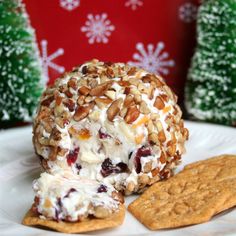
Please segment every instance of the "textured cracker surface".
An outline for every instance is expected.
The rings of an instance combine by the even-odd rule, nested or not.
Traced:
[[[58,221],[40,219],[37,214],[32,211],[32,209],[29,210],[26,214],[24,218],[22,223],[25,225],[32,226],[40,226],[44,227],[61,232],[66,233],[80,233],[93,231],[116,227],[121,225],[123,222],[125,215],[125,206],[121,205],[119,210],[110,217],[105,219],[90,219],[80,222],[62,222],[64,221],[56,222]]]
[[[184,170],[172,178],[166,181],[156,183],[147,190],[137,199],[129,205],[128,209],[139,221],[152,230],[177,227],[201,223],[209,220],[216,214],[220,212],[236,205],[236,156],[230,155],[224,155],[187,165]]]

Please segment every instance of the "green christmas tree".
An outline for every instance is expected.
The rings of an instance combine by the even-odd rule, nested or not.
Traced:
[[[33,114],[43,87],[41,84],[42,78],[42,74],[41,65],[39,57],[39,52],[36,44],[34,31],[31,27],[29,21],[25,8],[21,0],[0,0],[0,126],[10,125],[20,121],[26,122],[31,120]]]
[[[197,47],[192,60],[192,64],[190,69],[185,91],[186,107],[189,114],[196,119],[231,125],[236,125],[236,0],[205,0],[199,9],[197,24]]]

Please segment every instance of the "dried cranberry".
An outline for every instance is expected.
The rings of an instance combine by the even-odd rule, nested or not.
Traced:
[[[67,158],[67,162],[70,167],[73,163],[75,163],[76,162],[78,155],[80,149],[78,148],[80,147],[76,148],[72,151],[70,151],[66,158]]]
[[[105,185],[101,184],[99,188],[97,190],[98,193],[107,192],[107,187]]]
[[[150,156],[151,155],[151,151],[150,147],[141,146],[143,147],[139,148],[136,155],[140,155],[138,156],[143,157]]]
[[[115,172],[118,173],[127,172],[128,171],[128,167],[127,164],[126,164],[123,162],[118,162],[120,163],[116,164]]]
[[[140,161],[141,157],[151,156],[149,155],[151,155],[151,151],[150,147],[148,147],[142,146],[142,147],[138,149],[134,158],[134,164],[136,172],[139,173],[141,172],[141,159]]]
[[[83,167],[79,164],[77,162],[75,166],[78,171],[78,174],[82,168]]]
[[[105,177],[106,177],[113,173],[113,166],[111,160],[108,158],[106,158],[103,162],[101,166],[102,167],[101,172],[102,176]]]
[[[128,171],[128,167],[126,163],[120,162],[115,165],[113,165],[111,160],[108,158],[106,158],[102,164],[101,167],[102,167],[101,172],[102,176],[105,177],[106,177],[113,173],[121,173],[126,172]]]
[[[111,138],[111,136],[109,134],[105,133],[100,129],[99,128],[98,135],[99,133],[99,138],[102,139]]]
[[[68,198],[70,194],[70,193],[78,191],[76,189],[72,188],[68,191],[68,192],[64,197],[64,198]]]

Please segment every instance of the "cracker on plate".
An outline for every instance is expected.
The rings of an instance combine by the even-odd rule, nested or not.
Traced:
[[[167,228],[172,228],[205,222],[211,219],[216,214],[231,207],[236,205],[236,156],[229,155],[225,155],[188,165],[184,170],[172,178],[166,181],[156,183],[148,189],[137,199],[129,205],[128,209],[139,221],[152,230]]]
[[[27,212],[24,218],[22,223],[25,225],[32,226],[39,226],[44,227],[61,232],[66,233],[81,233],[99,230],[116,227],[121,225],[123,222],[125,215],[125,207],[124,205],[120,205],[120,207],[118,211],[108,218],[100,219],[93,218],[85,220],[86,221],[76,222],[68,222],[60,221],[58,222],[53,220],[43,219],[39,218],[39,217],[32,209],[32,208]]]

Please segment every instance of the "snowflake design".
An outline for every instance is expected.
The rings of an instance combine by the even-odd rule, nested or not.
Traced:
[[[165,46],[163,42],[158,42],[156,47],[155,49],[153,44],[148,44],[147,47],[147,52],[145,49],[144,45],[141,43],[137,43],[136,48],[139,52],[140,53],[136,53],[133,55],[133,59],[137,61],[136,62],[132,62],[132,61],[128,62],[130,65],[135,66],[146,69],[148,71],[152,73],[168,75],[169,71],[168,67],[172,67],[175,65],[174,60],[170,60],[168,59],[169,55],[167,52],[163,51],[163,50]]]
[[[100,43],[108,43],[108,38],[111,34],[111,31],[114,31],[115,27],[112,25],[111,24],[110,20],[107,19],[107,15],[108,14],[104,13],[100,15],[96,15],[88,14],[87,19],[88,17],[88,19],[85,24],[85,26],[81,27],[81,31],[84,32],[86,32],[86,36],[90,39],[87,41],[91,44],[95,43],[93,42]]]
[[[133,11],[137,9],[139,7],[143,5],[143,2],[140,0],[127,0],[125,3],[125,7],[131,7],[131,8]]]
[[[65,68],[56,64],[53,62],[52,61],[56,58],[64,54],[64,50],[61,48],[57,49],[55,52],[50,55],[48,55],[47,48],[47,44],[48,44],[47,40],[42,40],[41,43],[41,52],[42,50],[41,56],[42,54],[41,58],[43,67],[43,71],[45,78],[46,81],[44,81],[46,85],[49,80],[49,72],[48,74],[49,67],[55,70],[60,73],[63,73],[65,70]]]
[[[180,6],[179,11],[179,17],[183,22],[190,23],[195,20],[196,20],[197,14],[197,6],[189,2],[186,3]]]
[[[71,11],[77,8],[80,4],[80,0],[60,0],[60,6],[65,9],[69,11]]]

